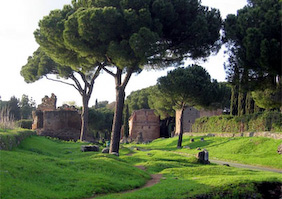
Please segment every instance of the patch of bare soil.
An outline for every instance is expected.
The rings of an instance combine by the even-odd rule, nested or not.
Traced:
[[[121,192],[118,194],[129,193],[134,192],[141,189],[145,188],[150,187],[160,182],[161,177],[162,179],[162,174],[151,174],[151,180],[150,180],[143,186],[139,188],[134,189],[122,192]]]
[[[150,187],[160,182],[161,177],[162,179],[162,174],[151,174],[151,179],[143,186],[139,188],[134,189],[122,192],[120,193],[128,193],[136,191],[141,189],[144,188]],[[135,167],[139,168],[140,169],[145,171],[146,169],[147,168],[142,165],[136,165]]]
[[[134,192],[144,188],[150,187],[160,182],[161,178],[162,178],[162,174],[151,174],[151,179],[148,181],[147,182],[144,186],[134,189],[121,192],[116,193],[118,194],[121,194]],[[142,165],[136,165],[138,166],[134,166],[145,171],[146,169],[146,167]],[[92,199],[96,197],[104,195],[105,194],[99,194],[95,196],[90,198],[84,198],[87,199]]]

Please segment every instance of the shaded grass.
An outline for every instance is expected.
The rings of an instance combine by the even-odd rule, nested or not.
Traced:
[[[20,146],[12,151],[0,151],[1,158],[0,161],[0,186],[1,198],[5,199],[26,198],[30,199],[33,198],[81,198],[103,193],[117,192],[141,186],[149,179],[149,175],[145,172],[141,170],[129,165],[121,159],[113,155],[97,153],[84,153],[80,152],[80,147],[81,143],[65,142],[47,139],[47,138],[35,136],[27,139],[22,142]]]

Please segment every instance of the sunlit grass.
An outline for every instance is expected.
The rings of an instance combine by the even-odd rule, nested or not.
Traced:
[[[1,198],[9,199],[24,198],[32,199],[43,198],[79,198],[88,197],[92,195],[103,193],[117,192],[141,186],[149,179],[149,175],[145,172],[128,164],[119,158],[112,155],[92,152],[93,153],[82,153],[80,150],[81,143],[65,142],[47,139],[43,137],[34,137],[24,140],[19,147],[11,151],[0,151],[1,158],[0,161],[0,187]]]
[[[254,171],[246,169],[241,169],[217,165],[203,165],[196,163],[196,159],[192,156],[187,158],[179,154],[176,154],[172,151],[160,151],[156,150],[146,151],[137,151],[131,156],[123,156],[121,158],[135,165],[144,165],[149,172],[156,173],[158,172],[163,174],[163,178],[160,183],[157,184],[152,187],[142,189],[132,193],[114,194],[98,197],[102,199],[118,198],[129,199],[133,199],[137,198],[144,199],[152,198],[157,199],[173,199],[194,198],[197,196],[202,195],[204,199],[208,196],[214,198],[241,198],[256,195],[257,199],[261,197],[256,185],[265,182],[278,182],[282,183],[282,175],[280,174],[270,172]]]
[[[259,137],[236,137],[232,138],[218,137],[204,137],[204,142],[199,139],[203,137],[194,137],[184,136],[183,140],[182,149],[177,149],[177,137],[165,139],[158,139],[148,144],[142,144],[137,146],[142,149],[147,149],[172,151],[183,152],[188,154],[195,155],[199,152],[197,149],[198,147],[202,149],[206,148],[209,152],[210,159],[214,159],[227,160],[234,161],[247,164],[258,165],[269,167],[278,168],[282,169],[282,156],[277,153],[277,148],[282,142],[281,140],[277,140],[269,138]],[[134,148],[135,144],[131,144],[126,146]],[[194,138],[194,142],[190,142],[190,138]],[[191,148],[189,149],[185,148],[185,146]]]
[[[192,149],[176,149],[177,138],[159,139],[149,144],[135,145],[131,144],[122,146],[119,157],[98,152],[81,152],[80,147],[83,143],[68,142],[34,136],[25,140],[17,147],[10,151],[0,151],[0,188],[1,198],[10,199],[65,198],[87,198],[93,196],[100,196],[96,198],[107,198],[146,199],[150,198],[159,199],[179,199],[200,197],[204,198],[208,196],[212,198],[238,198],[254,196],[257,198],[261,197],[257,184],[265,182],[277,182],[282,183],[282,174],[229,167],[215,164],[207,165],[198,164],[194,154],[198,153],[197,147],[205,148],[209,150],[212,157],[238,158],[239,162],[251,153],[254,157],[263,157],[264,152],[274,159],[275,154],[271,152],[280,141],[262,138],[213,138],[205,137],[205,141],[200,141],[200,137],[194,137],[195,142],[190,143],[190,137],[184,137],[183,146],[188,146]],[[129,193],[116,193],[121,191],[130,190],[142,186],[150,179],[149,174],[160,173],[164,175],[159,184]],[[146,171],[136,168],[137,164],[145,167]]]

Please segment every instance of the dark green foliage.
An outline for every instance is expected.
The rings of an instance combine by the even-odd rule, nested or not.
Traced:
[[[193,132],[242,132],[246,131],[251,132],[267,131],[282,132],[282,113],[278,112],[259,112],[261,113],[256,113],[248,115],[238,116],[222,116],[204,117],[197,119],[192,128]]]
[[[150,89],[150,87],[147,88],[131,92],[130,95],[127,96],[125,103],[128,107],[129,111],[129,114],[133,114],[131,113],[135,110],[146,109],[150,109],[149,102],[149,98],[151,94]]]
[[[30,120],[26,119],[22,119],[18,121],[17,122],[17,126],[21,128],[28,129],[32,129],[32,126],[33,120],[29,119]]]
[[[2,112],[2,117],[10,117],[11,120],[30,119],[32,118],[32,111],[35,110],[35,102],[27,96],[28,95],[23,94],[21,100],[17,99],[15,96],[11,97],[9,101],[1,101],[0,99],[0,112]],[[0,117],[1,119],[1,115]]]
[[[127,98],[125,102],[129,107],[129,113],[131,114],[134,110],[145,109],[154,109],[156,114],[160,116],[162,120],[170,116],[174,117],[175,115],[175,111],[173,108],[173,104],[171,100],[161,93],[156,84],[155,86],[154,86],[149,87],[136,91],[132,92]]]
[[[264,91],[252,91],[254,92],[248,91],[243,91],[242,89],[240,93],[239,88],[240,86],[236,85],[232,85],[231,91],[232,91],[231,97],[230,114],[230,115],[237,116],[243,116],[241,115],[256,113],[263,110],[260,107],[264,108],[267,107],[275,108],[280,107],[278,96],[276,96],[276,103],[272,100],[268,100],[271,95],[267,94],[263,95]],[[270,90],[266,89],[266,92]]]
[[[21,115],[21,119],[32,119],[32,111],[35,110],[36,104],[35,106],[35,101],[31,98],[30,100],[29,97],[26,95],[22,95],[21,102],[20,100],[19,104]]]
[[[111,131],[113,119],[114,111],[105,107],[104,107],[96,109],[97,108],[90,108],[89,111],[89,128],[90,132],[96,134],[96,138],[97,136],[97,131],[101,138],[106,138],[107,140]]]
[[[98,62],[101,63],[107,60],[109,65],[116,66],[120,68],[141,66],[146,64],[165,63],[175,60],[181,61],[184,57],[188,56],[193,58],[206,57],[212,52],[218,50],[220,44],[216,42],[219,38],[219,31],[221,24],[221,18],[218,10],[214,9],[209,10],[205,7],[201,6],[197,0],[186,0],[166,2],[158,1],[135,1],[133,2],[120,0],[118,1],[100,1],[73,1],[71,5],[66,6],[61,10],[55,10],[41,20],[39,24],[39,29],[34,32],[36,40],[47,54],[56,62],[62,65],[70,66],[74,69],[81,67],[91,67]]]
[[[238,100],[238,116],[240,116],[245,115],[246,111],[245,112],[246,100],[246,93],[244,92],[240,92],[240,91],[239,89]]]
[[[103,108],[107,107],[109,103],[107,102],[109,101],[99,101],[99,103],[97,99],[96,99],[95,103],[95,107],[94,105],[95,109]]]
[[[261,90],[257,90],[252,92],[252,96],[257,106],[268,110],[278,108],[282,108],[282,82],[280,82],[280,85],[275,88],[268,88]]]
[[[151,109],[154,109],[156,114],[159,115],[161,119],[164,119],[170,117],[175,117],[175,113],[174,104],[171,98],[168,97],[159,90],[157,85],[155,86],[150,87],[150,94],[148,103]]]
[[[276,88],[276,83],[280,81],[276,77],[281,78],[281,1],[275,0],[249,0],[248,5],[238,11],[236,15],[228,15],[224,23],[224,39],[228,47],[229,61],[225,66],[228,74],[229,81],[236,85],[242,84],[243,88],[243,93],[254,90],[263,90],[266,88]]]
[[[253,98],[252,97],[251,92],[249,92],[246,94],[245,107],[245,112],[247,115],[251,114],[255,112],[255,103]]]
[[[9,110],[11,118],[12,116],[14,120],[19,120],[21,117],[21,113],[19,105],[19,99],[18,99],[14,96],[12,97],[11,97],[7,104],[7,109]]]
[[[127,104],[124,112],[124,119],[123,117],[124,121],[123,127],[124,129],[124,136],[127,137],[129,136],[129,119],[130,115],[129,114],[129,109]]]
[[[157,84],[160,91],[165,97],[170,99],[173,103],[173,107],[175,110],[180,109],[184,106],[197,106],[203,108],[207,108],[213,106],[213,108],[217,108],[222,100],[223,102],[226,95],[228,99],[229,89],[223,84],[211,79],[210,76],[206,70],[200,66],[195,65],[191,65],[186,68],[179,68],[169,72],[167,76],[159,78]]]
[[[46,54],[42,49],[43,48],[38,48],[33,54],[33,56],[30,56],[26,65],[23,66],[21,70],[21,74],[25,79],[26,83],[31,83],[36,81],[49,74],[53,74],[58,75],[63,78],[69,78],[73,72],[71,68],[57,63]]]

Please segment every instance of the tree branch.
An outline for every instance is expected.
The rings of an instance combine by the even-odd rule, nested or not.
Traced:
[[[62,83],[67,85],[72,86],[77,90],[79,91],[78,87],[76,85],[66,82],[65,82],[61,80],[50,78],[46,75],[45,74],[46,79],[57,82]]]
[[[104,66],[102,66],[103,70],[109,74],[114,77],[116,77],[116,74],[112,72]]]
[[[133,72],[133,69],[129,68],[123,81],[121,85],[122,88],[124,89],[128,83],[131,76]]]
[[[75,83],[77,87],[77,89],[82,96],[84,95],[84,91],[80,83],[72,73],[70,76],[70,77]]]
[[[98,76],[103,67],[102,63],[101,65],[100,63],[99,66],[95,72],[91,80],[88,92],[89,97],[92,93],[93,88],[95,80]]]

